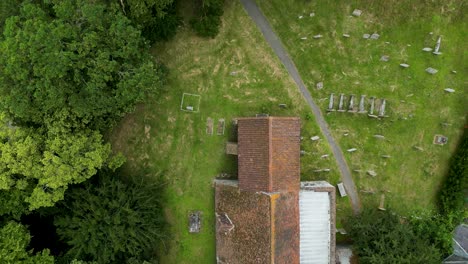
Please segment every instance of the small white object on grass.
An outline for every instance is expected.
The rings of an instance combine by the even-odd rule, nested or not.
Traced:
[[[301,15],[297,17],[300,19],[302,19],[304,17]]]
[[[321,156],[322,159],[327,158],[330,156],[327,154]]]
[[[433,75],[437,73],[438,71],[439,70],[430,67],[425,70],[427,73],[428,73]]]
[[[342,36],[346,38],[349,38],[351,36],[348,34],[343,34]]]
[[[318,136],[315,136],[311,137],[312,142],[313,141],[316,141],[320,139],[320,137]]]
[[[312,11],[309,15],[310,17],[314,17],[315,15],[314,11],[313,13]]]
[[[408,68],[410,65],[405,63],[401,63],[400,66],[404,68]]]
[[[318,82],[316,85],[317,89],[319,90],[323,88],[323,82]]]
[[[380,35],[376,33],[373,33],[370,37],[370,39],[376,40],[379,39]]]
[[[355,148],[351,148],[346,151],[348,152],[354,152],[358,149]]]
[[[432,50],[432,48],[428,47],[426,47],[422,49],[423,51],[427,52],[431,52]]]
[[[370,176],[374,177],[378,175],[377,174],[376,172],[372,170],[368,170],[367,172]]]
[[[363,38],[365,39],[369,39],[370,38],[370,34],[363,34]]]
[[[362,13],[362,11],[358,9],[355,9],[352,13],[353,16],[359,17]]]
[[[443,90],[449,93],[451,93],[455,92],[455,90],[451,88],[446,88]]]
[[[307,40],[307,37],[301,37],[301,40]]]
[[[316,39],[322,38],[322,35],[320,34],[316,34],[318,35],[314,35],[313,38]]]

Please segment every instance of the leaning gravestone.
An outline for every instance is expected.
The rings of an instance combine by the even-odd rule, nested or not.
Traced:
[[[435,46],[433,54],[438,55],[442,54],[443,53],[439,52],[441,43],[441,37],[440,35],[436,43],[436,46]]]
[[[346,38],[349,38],[351,36],[348,34],[343,34],[342,36]]]
[[[348,108],[348,112],[357,112],[354,109],[354,101],[355,95],[350,95],[350,99]]]
[[[381,117],[384,117],[385,115],[386,100],[385,99],[381,99],[380,109],[379,110],[379,115],[377,116]]]
[[[405,63],[401,63],[400,66],[404,68],[408,68],[410,65]]]
[[[363,34],[363,38],[365,39],[369,39],[370,38],[370,34]]]
[[[374,111],[375,101],[375,97],[370,97],[370,102],[371,100],[370,107],[369,115],[373,115]]]
[[[422,49],[423,51],[427,52],[431,52],[432,50],[432,48],[428,47],[426,47]]]
[[[427,73],[428,73],[433,75],[437,73],[438,71],[439,70],[430,67],[425,70]]]
[[[318,35],[314,35],[313,38],[315,39],[319,39],[323,37],[321,34],[316,34]]]
[[[456,91],[454,89],[450,88],[446,88],[443,90],[449,93],[453,93]]]

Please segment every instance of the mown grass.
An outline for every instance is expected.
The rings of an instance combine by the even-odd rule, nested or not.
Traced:
[[[352,170],[363,170],[352,174],[359,190],[374,190],[376,194],[360,194],[364,207],[374,207],[378,205],[381,191],[386,193],[386,205],[404,215],[418,209],[435,210],[435,198],[442,179],[446,174],[449,158],[455,149],[465,123],[468,101],[466,83],[466,20],[462,19],[467,9],[463,1],[375,1],[365,0],[343,1],[325,1],[272,0],[257,2],[288,50],[312,95],[324,111],[327,107],[330,93],[338,93],[361,95],[374,96],[387,99],[387,118],[382,120],[370,119],[365,115],[335,112],[326,115],[326,119],[343,150],[357,148],[355,153],[344,153]],[[422,51],[423,46],[434,48],[438,35],[442,35],[441,56]],[[444,146],[432,145],[434,134],[448,135],[449,143]],[[382,36],[377,40],[363,40],[363,34],[376,32]],[[428,66],[440,70],[436,75],[430,75],[424,71]],[[356,8],[363,10],[361,17],[352,17],[351,13]],[[366,174],[366,170],[375,170],[378,175],[374,178]],[[445,93],[443,89],[451,87],[457,91],[453,94]],[[316,90],[316,83],[321,81],[325,84],[322,90]],[[379,61],[383,54],[391,57],[389,62]],[[373,138],[375,134],[385,135],[386,141]],[[406,69],[400,68],[399,63],[407,63],[411,66]],[[312,39],[317,34],[323,35],[322,39]],[[391,155],[390,159],[383,159],[381,155]],[[415,150],[414,146],[423,147],[423,151]],[[344,38],[341,34],[351,34],[350,38]],[[309,16],[313,11],[316,16]],[[450,124],[445,127],[441,123]],[[307,40],[300,39],[307,36]]]
[[[309,138],[318,135],[323,138],[310,111],[306,106],[295,85],[286,72],[240,4],[236,1],[226,3],[223,25],[217,38],[208,40],[195,37],[188,27],[183,27],[172,41],[153,47],[153,53],[157,59],[165,63],[169,69],[168,85],[160,97],[138,107],[134,114],[129,115],[114,129],[111,138],[115,151],[122,151],[128,159],[125,168],[128,174],[144,174],[151,178],[162,172],[166,182],[164,207],[171,237],[167,239],[166,246],[156,251],[161,257],[161,263],[215,263],[214,200],[213,179],[221,173],[227,173],[235,177],[237,170],[236,157],[225,155],[225,142],[235,140],[232,121],[234,117],[253,116],[257,113],[266,113],[277,116],[300,116],[302,120],[302,135],[304,139],[300,147],[308,153],[301,158],[302,180],[326,180],[333,184],[339,182],[339,174],[327,145],[323,139],[313,143]],[[199,113],[192,113],[181,111],[180,106],[183,93],[197,94],[201,96]],[[188,234],[188,213],[193,210],[202,210],[203,218],[200,234]],[[223,117],[226,121],[225,134],[221,136],[216,135],[217,121]],[[214,118],[214,136],[206,135],[206,121],[208,117]],[[343,201],[338,205],[340,210],[349,211],[349,201]],[[331,168],[330,172],[315,173],[313,170]],[[278,106],[283,103],[288,105],[285,110]],[[328,159],[319,157],[326,154],[330,154]]]

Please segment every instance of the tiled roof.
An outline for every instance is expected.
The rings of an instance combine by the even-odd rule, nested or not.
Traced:
[[[261,117],[259,118],[242,118],[238,119],[238,169],[239,187],[244,190],[272,192],[283,191],[298,191],[299,187],[300,167],[300,119],[293,117]]]

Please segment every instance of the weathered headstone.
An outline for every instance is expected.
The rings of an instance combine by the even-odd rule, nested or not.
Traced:
[[[428,73],[433,75],[437,73],[438,71],[439,70],[430,67],[425,70],[427,73]]]
[[[365,109],[365,99],[366,95],[361,95],[359,106],[359,113],[367,113],[367,111]]]
[[[342,183],[338,183],[337,185],[339,190],[340,196],[343,197],[347,196],[346,189],[345,191],[344,184]]]
[[[279,104],[279,107],[283,109],[286,109],[287,107],[287,105],[285,104]]]
[[[191,111],[193,111],[194,107],[193,109],[193,106],[186,106],[186,110]]]
[[[443,54],[439,51],[440,49],[441,41],[441,37],[440,35],[436,43],[436,46],[435,46],[433,54],[438,55]]]
[[[314,136],[310,138],[312,141],[316,141],[320,139],[320,137],[318,136]]]
[[[192,233],[198,233],[200,232],[201,224],[201,213],[200,211],[196,211],[189,214],[189,232]]]
[[[362,12],[362,11],[358,9],[354,9],[352,13],[352,15],[357,17],[361,16]]]
[[[451,88],[446,88],[443,90],[449,93],[451,93],[455,92],[455,90]]]
[[[385,211],[386,210],[384,205],[385,199],[385,194],[382,194],[381,196],[380,203],[378,209],[382,211]]]
[[[306,151],[302,150],[300,150],[300,155],[302,156],[306,154]]]
[[[376,40],[379,39],[380,35],[376,33],[373,33],[370,37],[370,39]]]
[[[304,17],[301,15],[299,15],[298,18],[301,19]]]
[[[357,148],[351,148],[346,151],[351,153],[357,151]]]
[[[319,90],[321,90],[323,87],[323,82],[319,82],[316,84],[316,88]]]
[[[340,94],[339,104],[338,108],[338,112],[345,112],[344,108],[343,110],[344,106],[344,94]]]
[[[354,109],[354,101],[355,95],[350,95],[350,99],[348,107],[348,112],[357,112]]]
[[[390,57],[387,55],[383,55],[380,59],[380,61],[387,62],[389,61]]]
[[[382,158],[390,158],[392,156],[388,155],[381,155]]]
[[[400,66],[404,68],[408,68],[410,65],[405,63],[401,63]]]
[[[316,34],[318,35],[314,35],[313,38],[315,39],[319,39],[323,37],[321,34]]]
[[[376,172],[372,170],[368,170],[367,173],[368,174],[373,177],[377,176],[377,173]]]
[[[207,120],[206,128],[206,132],[208,135],[212,135],[213,133],[213,125],[214,123],[212,118],[208,117]]]
[[[334,106],[334,95],[333,92],[330,96],[329,103],[327,111],[332,112],[330,111],[335,111]]]
[[[314,11],[313,13],[312,11],[309,15],[310,17],[314,17],[315,15]]]
[[[432,50],[432,48],[428,47],[426,47],[422,49],[423,51],[427,52],[431,52]]]
[[[349,38],[351,36],[348,34],[343,34],[342,36],[346,38]]]
[[[365,39],[369,39],[370,38],[370,34],[366,34],[368,33],[364,34],[363,35],[364,40]]]
[[[380,117],[384,117],[385,115],[386,100],[385,99],[381,99],[381,102],[378,116]]]
[[[322,159],[327,158],[330,156],[327,154],[321,156]]]
[[[375,97],[370,97],[370,108],[369,115],[373,115],[374,111],[375,101]]]
[[[386,138],[382,135],[379,135],[377,134],[372,137],[379,139],[383,139],[382,140]]]
[[[307,40],[307,37],[301,37],[301,40]]]
[[[440,145],[444,145],[448,142],[448,138],[446,136],[440,135],[435,135],[434,137],[433,144]]]

